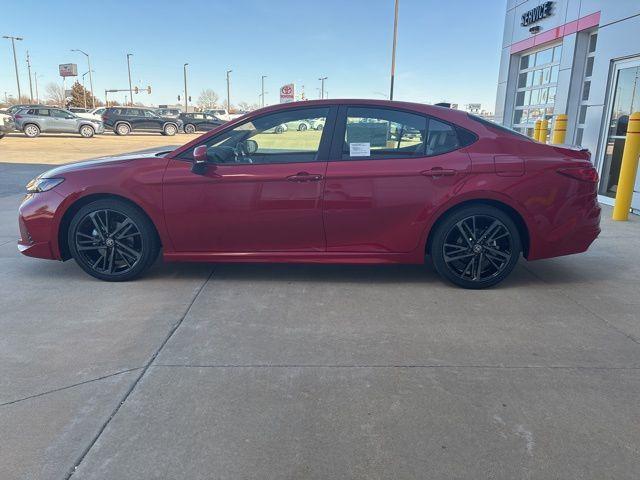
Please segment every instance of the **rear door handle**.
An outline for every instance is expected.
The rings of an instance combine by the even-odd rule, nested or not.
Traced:
[[[434,177],[447,176],[451,176],[456,175],[457,171],[453,169],[445,169],[441,167],[435,167],[431,169],[421,172],[422,175],[427,176]]]
[[[307,172],[299,172],[298,174],[292,175],[287,177],[287,180],[293,182],[316,182],[322,180],[323,176],[319,174],[310,174]]]

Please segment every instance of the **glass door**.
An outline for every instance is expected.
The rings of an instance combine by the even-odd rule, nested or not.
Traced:
[[[615,197],[617,189],[622,157],[626,138],[626,131],[630,114],[640,110],[640,59],[636,59],[620,61],[614,64],[612,89],[610,95],[611,102],[604,133],[605,139],[599,191],[602,200],[606,203],[611,203]],[[635,192],[632,205],[633,210],[640,210],[640,176],[637,177],[634,190]]]

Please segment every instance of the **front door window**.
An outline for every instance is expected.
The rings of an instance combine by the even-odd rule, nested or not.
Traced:
[[[630,64],[626,63],[615,70],[615,85],[613,90],[610,117],[607,127],[607,138],[605,146],[600,193],[605,196],[615,198],[617,189],[622,157],[626,138],[626,132],[630,113],[640,111],[640,60]]]

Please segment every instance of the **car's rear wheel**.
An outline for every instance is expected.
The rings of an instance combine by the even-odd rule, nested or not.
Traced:
[[[39,127],[35,124],[26,124],[23,129],[24,134],[28,137],[33,138],[39,136],[40,132],[41,132]]]
[[[306,131],[307,129],[307,125],[303,123],[301,123],[298,128],[299,131]]]
[[[282,134],[284,132],[284,128],[281,126],[277,126],[275,129],[275,133],[278,134]]]
[[[87,204],[76,213],[69,226],[68,237],[69,251],[80,267],[86,272],[99,279],[109,281],[123,281],[132,279],[143,273],[156,260],[159,250],[159,242],[153,225],[146,215],[136,207],[118,200],[104,199]]]
[[[131,129],[129,125],[125,123],[120,123],[116,125],[115,132],[118,135],[124,136],[129,134],[131,131]]]
[[[94,136],[95,132],[94,128],[88,125],[83,125],[80,129],[80,135],[85,138],[90,138]]]
[[[185,133],[190,134],[192,134],[196,132],[196,128],[195,125],[191,124],[186,124],[184,127],[184,129]]]
[[[519,231],[511,217],[503,211],[489,205],[472,205],[455,211],[446,217],[435,230],[430,252],[435,269],[439,274],[453,283],[464,288],[475,289],[487,288],[500,282],[508,276],[515,266],[522,250]]]
[[[163,134],[169,136],[174,136],[177,132],[177,127],[173,124],[166,124],[163,129]]]
[[[314,128],[319,131],[323,130],[324,125],[323,124],[319,124]]]

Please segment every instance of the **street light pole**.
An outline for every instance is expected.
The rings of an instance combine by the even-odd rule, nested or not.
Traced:
[[[31,71],[31,67],[29,53],[27,49],[26,56],[26,61],[28,68],[29,81],[30,93],[30,100],[33,104],[33,89]]]
[[[133,105],[133,94],[131,78],[130,59],[130,57],[134,54],[128,53],[127,54],[127,62],[128,70],[129,88],[130,96],[129,94],[130,101],[130,105]]]
[[[185,113],[188,113],[188,101],[187,80],[187,69],[186,67],[190,64],[186,63],[183,65],[184,73],[184,86],[185,92],[184,96],[185,102]]]
[[[85,83],[85,76],[88,74],[90,74],[90,71],[83,73],[82,75],[82,82],[84,98],[84,107],[86,110],[87,106],[86,92]],[[93,96],[93,91],[92,94]]]
[[[20,101],[21,93],[19,78],[17,60],[15,46],[15,40],[22,41],[24,37],[7,36],[3,36],[3,38],[7,39],[11,39],[13,52],[15,72],[18,92],[18,101]]]
[[[36,103],[39,103],[38,83],[38,76],[37,72],[34,72],[35,89],[36,93]]]
[[[227,113],[230,113],[231,108],[230,97],[230,76],[229,74],[233,71],[231,70],[227,70],[226,72],[227,92]]]
[[[329,77],[323,76],[325,77],[320,77],[319,79],[321,82],[320,98],[323,99],[324,99],[324,81]]]
[[[396,46],[397,42],[397,34],[398,12],[398,8],[399,0],[395,0],[394,28],[393,33],[392,59],[391,66],[390,92],[389,99],[393,100],[394,87],[395,67]]]
[[[90,81],[91,94],[92,108],[95,108],[95,97],[93,84],[92,77],[92,71],[89,54],[79,49],[73,49],[70,51],[76,51],[85,55],[87,59],[88,65],[88,69]],[[86,109],[86,104],[85,107]]]
[[[265,105],[265,99],[264,80],[267,76],[266,75],[262,75],[261,78],[261,106],[264,107]]]

